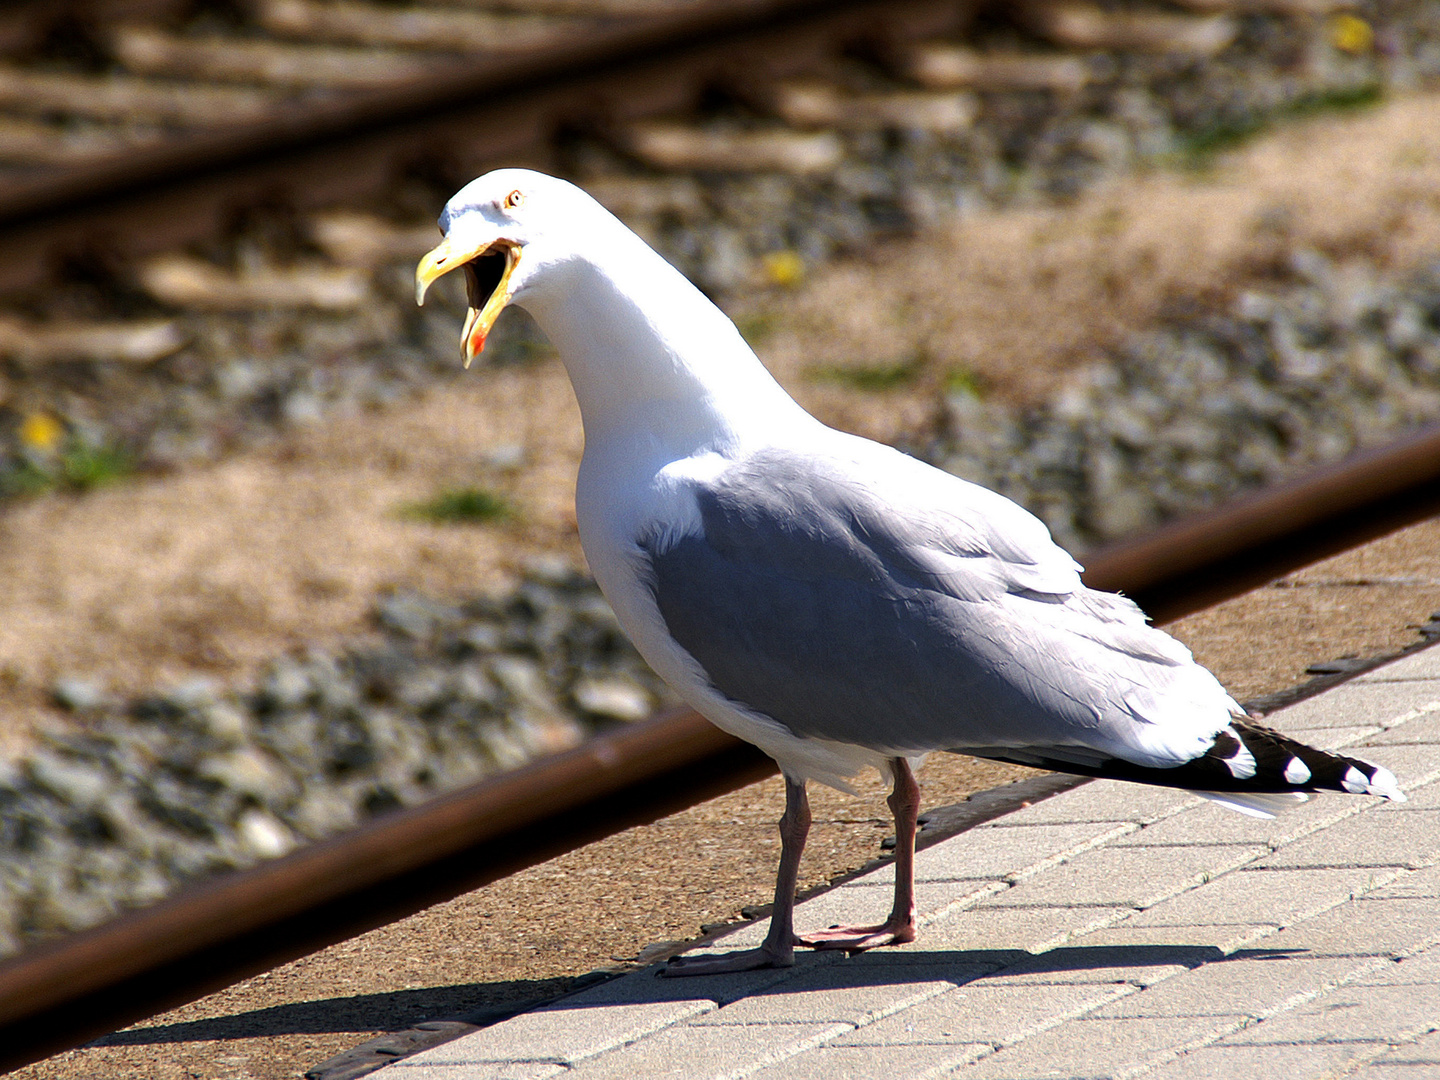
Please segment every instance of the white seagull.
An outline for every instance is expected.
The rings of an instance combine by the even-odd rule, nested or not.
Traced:
[[[503,168],[475,180],[452,197],[439,221],[445,238],[417,267],[417,301],[440,275],[463,268],[471,307],[461,336],[466,363],[479,353],[499,312],[512,302],[527,309],[558,350],[578,398],[586,441],[575,495],[579,536],[594,576],[645,660],[693,707],[722,729],[756,745],[778,762],[787,783],[781,856],[769,936],[756,950],[673,961],[666,974],[702,974],[793,964],[795,945],[856,950],[914,939],[913,849],[920,793],[911,766],[930,751],[958,752],[1049,769],[1191,789],[1244,812],[1264,815],[1319,788],[1404,799],[1393,775],[1382,767],[1305,746],[1254,722],[1183,645],[1151,625],[1133,601],[1084,586],[1077,565],[1035,517],[1008,499],[883,445],[829,428],[805,412],[769,374],[726,316],[621,222],[575,185],[533,171]],[[897,838],[894,907],[885,922],[795,935],[792,918],[797,870],[810,820],[805,784],[811,779],[840,788],[867,766],[892,778]]]

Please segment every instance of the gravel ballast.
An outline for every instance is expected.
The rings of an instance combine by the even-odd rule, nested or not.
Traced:
[[[1044,518],[1059,543],[1074,551],[1139,533],[1169,519],[1305,472],[1440,420],[1440,261],[1401,279],[1388,278],[1361,257],[1342,262],[1310,249],[1296,249],[1265,285],[1244,291],[1230,304],[1175,314],[1151,331],[1135,336],[1113,355],[1076,374],[1048,403],[1026,410],[1006,409],[963,388],[947,395],[942,437],[912,449],[949,471],[999,490]]]
[[[593,584],[561,561],[534,562],[513,594],[448,605],[410,592],[385,595],[375,605],[376,639],[333,652],[312,651],[275,659],[251,689],[228,689],[200,680],[132,700],[115,700],[79,675],[58,680],[53,693],[75,722],[46,732],[0,779],[0,953],[103,921],[120,910],[153,902],[183,883],[285,854],[301,843],[335,835],[384,810],[407,806],[578,743],[603,727],[643,719],[674,698],[637,656]]]

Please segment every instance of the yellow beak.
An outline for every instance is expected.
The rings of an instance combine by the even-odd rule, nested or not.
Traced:
[[[435,280],[454,269],[463,267],[466,271],[467,295],[469,306],[461,337],[465,368],[483,351],[486,339],[496,319],[511,298],[510,281],[520,257],[520,245],[501,239],[473,249],[456,248],[448,235],[439,245],[423,257],[416,269],[416,304],[422,304],[429,287]],[[476,265],[477,261],[503,258],[503,267],[499,267],[498,280],[493,273],[487,273],[484,283]]]

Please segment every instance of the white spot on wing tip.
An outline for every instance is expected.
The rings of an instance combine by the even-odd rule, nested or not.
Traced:
[[[1236,739],[1238,745],[1232,756],[1224,760],[1227,767],[1235,779],[1247,779],[1256,775],[1257,767],[1253,754],[1232,727],[1225,730]]]
[[[1383,797],[1394,802],[1406,802],[1408,798],[1398,785],[1398,781],[1391,771],[1381,766],[1375,766],[1373,775],[1368,786],[1369,793]]]
[[[1340,781],[1342,788],[1347,792],[1356,794],[1367,793],[1371,787],[1370,781],[1355,767],[1351,766],[1347,768]]]
[[[1286,782],[1295,785],[1304,784],[1312,778],[1312,772],[1299,758],[1292,756],[1285,769],[1283,775]]]

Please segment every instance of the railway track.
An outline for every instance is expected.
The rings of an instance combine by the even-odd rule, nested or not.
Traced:
[[[709,290],[723,292],[792,281],[807,265],[925,225],[955,207],[1072,193],[1106,174],[1248,131],[1279,112],[1369,99],[1394,81],[1432,78],[1429,40],[1440,36],[1429,15],[1391,42],[1379,21],[1398,0],[1346,16],[1343,0],[1255,0],[1107,10],[1079,0],[983,4],[978,0],[674,0],[653,4],[575,0],[388,5],[358,0],[265,0],[216,6],[172,0],[16,4],[0,13],[0,353],[8,391],[0,409],[0,490],[33,487],[34,417],[51,418],[77,450],[109,454],[146,469],[199,459],[350,393],[365,403],[438,376],[426,318],[411,313],[393,267],[424,249],[439,199],[497,162],[524,161],[579,178]],[[260,323],[272,339],[303,338],[317,325],[333,340],[332,386],[315,390],[278,355],[258,377],[230,379],[220,338],[241,336]],[[1209,60],[1226,49],[1236,57],[1233,73],[1212,75]],[[170,407],[185,395],[208,400],[209,411]]]
[[[1267,113],[1257,105],[1209,114],[1183,105],[1207,59],[1232,46],[1262,75],[1279,52],[1311,55],[1274,110],[1374,95],[1409,46],[1366,41],[1386,11],[1308,0],[1106,8],[1063,0],[984,5],[978,2],[513,0],[493,6],[452,2],[400,7],[343,0],[271,0],[215,6],[164,0],[15,4],[0,14],[0,347],[7,394],[0,404],[0,486],[12,494],[42,458],[35,418],[50,418],[76,447],[120,449],[141,466],[175,466],[217,451],[195,417],[166,430],[176,397],[214,383],[225,364],[212,343],[238,324],[360,323],[360,312],[409,300],[391,272],[430,244],[433,210],[453,186],[497,162],[521,160],[578,176],[716,291],[785,282],[795,267],[925,224],[968,191],[1001,201],[1018,196],[1014,178],[975,163],[1033,167],[1044,193],[1060,195],[1140,158],[1149,123],[1072,124],[1117,91],[1156,86],[1179,102],[1167,132],[1224,139]],[[689,715],[665,718],[200,889],[13,961],[0,971],[1,1068],[17,1065],[604,834],[762,775],[768,764]],[[1440,438],[1431,433],[1335,471],[1089,559],[1091,584],[1130,591],[1159,618],[1172,618],[1317,557],[1436,511]],[[423,323],[409,315],[373,327],[355,349],[415,355],[409,383],[440,379]],[[305,412],[304,401],[254,388],[238,393],[237,409],[273,427]],[[912,152],[931,171],[905,180],[905,200],[875,191],[875,170]],[[756,221],[792,199],[803,223],[780,235]],[[1031,126],[1054,134],[1053,145],[1020,140]],[[185,436],[199,449],[165,453]]]
[[[148,908],[23,955],[0,968],[0,1070],[26,1064],[300,955],[402,917],[593,840],[711,798],[774,772],[773,762],[685,711],[657,718],[370,825],[262,866],[205,884]],[[1440,513],[1440,429],[1432,429],[1393,446],[1363,455],[1317,474],[1091,557],[1085,579],[1094,586],[1124,590],[1164,620],[1181,617],[1297,567]],[[1353,664],[1342,676],[1314,680],[1312,692],[1365,669]]]
[[[269,0],[233,8],[228,19],[184,3],[25,6],[13,11],[0,36],[29,61],[0,72],[0,107],[41,118],[14,117],[0,135],[0,222],[11,228],[2,288],[36,283],[54,259],[84,247],[99,229],[107,245],[132,258],[205,237],[236,204],[282,192],[302,211],[376,195],[405,168],[440,166],[448,175],[467,175],[494,161],[546,152],[565,128],[625,125],[637,118],[690,107],[706,89],[742,69],[751,82],[776,81],[813,67],[854,41],[896,44],[960,29],[974,6],[971,2],[838,3],[813,0],[675,0],[653,4],[541,3],[497,10],[467,4],[403,9],[378,4]],[[763,168],[804,144],[781,136],[750,144],[751,165]],[[686,156],[654,132],[641,157]],[[710,149],[730,169],[744,147]],[[644,142],[641,133],[618,130],[617,139]]]

